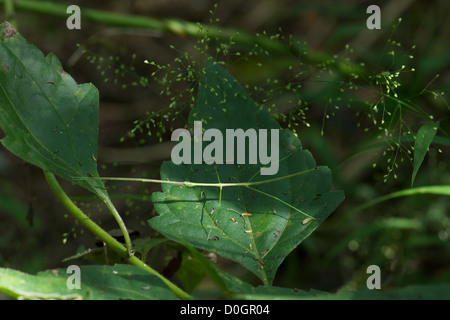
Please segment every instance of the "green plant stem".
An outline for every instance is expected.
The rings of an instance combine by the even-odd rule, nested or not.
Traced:
[[[181,299],[192,299],[192,297],[149,266],[135,256],[129,256],[127,248],[126,248],[114,238],[105,231],[87,216],[76,206],[64,191],[53,174],[47,171],[44,171],[45,177],[51,188],[59,199],[69,212],[89,230],[96,235],[120,256],[129,262],[129,263],[141,268],[156,276],[163,281],[176,296]]]
[[[435,186],[428,186],[411,188],[391,193],[377,198],[367,202],[360,206],[350,211],[349,216],[357,212],[385,201],[400,197],[416,195],[425,194],[430,194],[443,195],[450,196],[450,185],[437,185]]]
[[[278,201],[304,215],[309,218],[313,219],[314,220],[318,220],[318,219],[311,216],[302,211],[290,204],[274,196],[260,190],[247,186],[249,189],[264,195],[268,197]]]
[[[291,178],[297,176],[313,172],[319,169],[316,167],[311,169],[310,169],[280,177],[270,179],[261,181],[248,182],[226,183],[205,183],[201,182],[179,181],[171,181],[155,179],[137,178],[110,177],[100,177],[101,180],[108,181],[127,181],[131,182],[154,183],[167,184],[178,185],[188,187],[216,187],[220,188],[229,187],[248,187],[270,183],[271,183]],[[84,178],[87,179],[92,179],[90,178]],[[77,177],[73,179],[78,179]]]
[[[335,68],[342,75],[350,76],[357,74],[361,76],[365,76],[367,71],[357,64],[346,62],[342,62],[323,52],[314,51],[310,49],[303,43],[289,43],[263,36],[254,35],[232,28],[227,28],[211,25],[199,25],[198,23],[185,21],[171,18],[159,19],[152,17],[118,13],[86,8],[82,6],[81,11],[81,15],[83,19],[110,26],[149,29],[175,34],[179,36],[197,38],[207,36],[212,39],[216,39],[220,41],[230,41],[231,38],[234,43],[251,47],[256,45],[273,53],[286,54],[292,54],[296,58],[301,57],[312,64],[320,64],[324,63]],[[45,1],[15,0],[15,10],[19,10],[67,18],[67,5]],[[9,0],[0,0],[1,3]]]
[[[110,198],[105,193],[99,192],[98,195],[102,200],[108,208],[113,215],[116,220],[124,236],[124,238],[128,254],[130,257],[132,254],[132,246],[130,236],[128,231],[120,215],[117,211]]]
[[[15,18],[14,1],[12,0],[5,0],[4,3],[5,16],[5,20],[7,21],[17,29],[16,21]]]

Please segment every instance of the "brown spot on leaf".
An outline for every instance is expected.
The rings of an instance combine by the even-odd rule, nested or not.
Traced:
[[[2,31],[2,35],[6,38],[14,37],[17,33],[17,31],[15,29],[9,22],[5,21],[4,24]]]
[[[6,72],[10,69],[8,65],[4,64],[2,66],[2,71],[5,72]]]

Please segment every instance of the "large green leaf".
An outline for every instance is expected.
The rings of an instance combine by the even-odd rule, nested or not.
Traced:
[[[98,179],[75,179],[89,176],[98,177],[96,159],[97,155],[98,125],[99,120],[98,107],[98,90],[91,84],[84,84],[78,85],[70,75],[64,71],[59,61],[55,55],[51,54],[44,56],[41,51],[29,43],[6,21],[0,27],[0,125],[6,135],[2,140],[3,145],[12,152],[23,159],[41,168],[78,184],[97,194],[105,194],[103,183]]]
[[[293,133],[287,130],[281,130],[279,125],[265,109],[256,105],[240,85],[215,60],[209,59],[206,64],[204,76],[200,84],[196,107],[191,112],[189,121],[202,120],[204,129],[215,128],[220,130],[225,138],[225,129],[280,129],[279,158],[279,171],[274,175],[259,175],[262,164],[224,164],[215,166],[204,164],[184,164],[176,165],[172,162],[164,162],[161,168],[161,179],[172,181],[183,181],[213,183],[222,182],[233,182],[262,181],[310,170],[310,172],[274,182],[255,186],[256,191],[243,187],[224,187],[220,198],[220,189],[215,187],[189,187],[165,184],[162,187],[163,192],[153,194],[152,199],[159,215],[149,221],[151,226],[172,240],[182,243],[186,242],[195,247],[213,252],[238,262],[261,278],[266,285],[271,283],[279,266],[286,256],[318,227],[335,209],[343,200],[343,193],[339,191],[331,192],[331,173],[327,167],[317,167],[312,155],[307,151],[302,149],[301,143]],[[244,217],[237,214],[246,212],[253,215]],[[305,220],[308,214],[316,219],[311,221]]]
[[[80,267],[80,289],[72,288],[68,287],[67,283],[74,284],[74,280],[68,278],[75,274],[71,270],[68,274],[66,269],[60,269],[50,270],[33,275],[28,274],[15,270],[4,268],[0,268],[0,290],[15,298],[34,299],[68,299],[99,300],[122,299],[177,299],[174,295],[160,279],[137,267],[128,265],[116,265],[112,266],[84,266]]]

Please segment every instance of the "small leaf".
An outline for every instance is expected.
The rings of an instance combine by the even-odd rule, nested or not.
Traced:
[[[177,299],[174,295],[160,279],[137,267],[128,265],[116,265],[112,266],[80,266],[80,289],[69,289],[67,285],[68,279],[72,274],[63,269],[50,270],[33,275],[27,274],[16,270],[5,268],[0,268],[0,290],[15,298],[34,299],[66,299],[89,300],[135,299],[137,300],[162,299]]]
[[[45,56],[35,46],[28,44],[24,38],[14,30],[8,22],[0,25],[1,34],[0,39],[0,125],[6,135],[2,140],[4,146],[19,157],[41,168],[80,185],[93,192],[105,196],[104,186],[100,179],[78,179],[76,178],[98,177],[96,158],[97,157],[98,129],[99,116],[98,111],[99,101],[97,89],[91,84],[77,85],[73,78],[65,72],[56,56],[52,54]]]
[[[414,180],[423,161],[425,156],[429,149],[430,144],[431,144],[439,126],[439,123],[427,123],[420,128],[417,135],[415,142],[414,151],[414,167],[411,182],[411,187],[414,183]]]

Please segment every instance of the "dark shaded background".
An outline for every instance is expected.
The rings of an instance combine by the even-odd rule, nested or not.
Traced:
[[[333,291],[342,288],[365,287],[367,265],[376,264],[381,266],[383,287],[450,281],[449,262],[450,217],[448,197],[424,195],[392,200],[359,212],[350,213],[352,209],[373,198],[410,187],[412,164],[408,161],[400,163],[396,173],[398,178],[383,182],[388,157],[375,156],[376,149],[347,161],[359,150],[376,142],[373,131],[364,131],[371,122],[356,111],[364,112],[363,100],[373,101],[375,95],[362,91],[342,95],[356,99],[351,107],[335,110],[335,115],[325,120],[328,97],[333,96],[337,86],[330,86],[326,95],[306,76],[304,90],[308,91],[309,109],[306,114],[310,128],[300,124],[296,127],[304,147],[310,150],[320,165],[327,165],[334,170],[336,188],[345,190],[346,200],[314,234],[290,254],[279,270],[275,285]],[[213,18],[219,18],[218,26],[235,28],[251,33],[266,31],[270,34],[278,33],[281,26],[283,33],[305,41],[314,54],[348,58],[355,63],[365,62],[365,70],[374,75],[386,70],[395,70],[405,63],[417,71],[402,75],[398,94],[434,117],[448,131],[449,104],[448,100],[449,68],[450,1],[377,1],[381,9],[382,30],[366,29],[366,9],[372,1],[319,1],[229,0],[220,2]],[[19,32],[30,42],[47,54],[53,52],[78,83],[91,82],[100,90],[99,170],[101,176],[145,176],[158,178],[161,160],[170,159],[170,144],[158,144],[159,136],[139,132],[132,138],[127,135],[135,120],[145,118],[147,113],[165,108],[170,101],[158,95],[161,89],[155,82],[150,89],[128,85],[139,76],[148,76],[154,69],[142,62],[146,59],[162,64],[172,62],[178,53],[168,47],[173,44],[180,52],[191,49],[196,39],[170,34],[160,30],[140,30],[110,27],[82,20],[82,30],[67,30],[64,18],[18,11],[16,17]],[[2,147],[0,151],[0,265],[34,273],[45,269],[92,262],[76,260],[62,263],[62,259],[72,255],[82,246],[87,248],[95,246],[93,236],[84,231],[59,203],[46,183],[41,170],[23,162]],[[199,0],[73,1],[68,4],[117,12],[164,18],[169,17],[208,24],[214,2]],[[277,63],[286,58],[273,53],[266,59],[262,72],[251,64],[229,64],[231,73],[243,83],[253,87],[269,77],[289,83],[286,70]],[[448,147],[432,146],[417,177],[415,186],[447,184],[450,180]],[[151,202],[115,199],[116,203],[129,228],[139,230],[142,238],[153,233],[145,222],[154,214]],[[116,228],[114,219],[96,202],[88,199],[80,203],[106,229]],[[110,184],[113,193],[147,195],[160,189],[158,185],[124,184]],[[161,271],[177,253],[172,247],[162,247],[152,253],[152,260]],[[230,261],[219,260],[226,270],[256,283],[255,278]],[[403,120],[415,133],[425,121],[416,116],[405,113]],[[127,70],[132,66],[136,69],[118,78],[118,84],[104,81],[106,77],[114,79],[114,69]],[[280,110],[289,111],[288,97],[281,94],[273,99]],[[390,36],[401,44],[394,57],[387,54],[392,48],[386,44]],[[88,196],[84,191],[64,183],[69,195]],[[408,218],[407,223],[382,224],[391,218]],[[422,92],[425,88],[447,93],[443,99],[430,92]],[[171,124],[175,127],[185,126],[181,116]],[[392,26],[400,16],[403,20],[393,34]],[[170,130],[161,136],[163,141],[170,141]],[[81,55],[76,44],[81,44],[88,51]],[[3,7],[0,11],[0,21],[4,20]],[[33,225],[26,219],[32,214]],[[345,51],[348,43],[353,52]],[[210,287],[207,280],[201,288]],[[410,54],[414,55],[414,59],[404,58]]]

